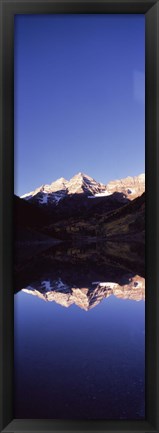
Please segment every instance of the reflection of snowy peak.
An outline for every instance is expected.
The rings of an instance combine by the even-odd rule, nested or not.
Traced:
[[[128,299],[136,301],[145,300],[145,279],[137,275],[137,276],[128,279],[128,283],[123,285],[119,285],[118,283],[110,282],[93,282],[88,289],[88,287],[79,288],[77,287],[72,287],[65,283],[59,278],[58,280],[47,280],[33,284],[21,290],[27,293],[34,295],[44,300],[49,302],[53,301],[65,307],[69,307],[73,304],[87,311],[92,308],[99,304],[104,298],[108,298],[111,294],[119,298],[124,299]]]
[[[80,172],[74,176],[68,181],[61,177],[49,185],[47,184],[40,187],[29,193],[23,195],[20,197],[29,200],[34,201],[40,204],[52,204],[50,203],[58,204],[59,201],[68,196],[71,196],[75,194],[83,194],[89,198],[95,198],[104,196],[108,196],[116,192],[121,192],[126,197],[131,200],[139,196],[144,192],[145,188],[145,178],[144,174],[134,177],[128,177],[124,179],[109,182],[107,185],[98,182],[89,176]]]

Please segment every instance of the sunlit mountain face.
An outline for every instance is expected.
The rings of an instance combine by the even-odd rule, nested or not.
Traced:
[[[50,184],[45,184],[39,187],[32,191],[21,196],[24,200],[35,201],[42,205],[47,205],[52,202],[54,202],[57,204],[67,196],[77,194],[84,194],[91,198],[95,197],[108,196],[116,192],[122,193],[126,197],[131,200],[141,195],[145,190],[145,174],[140,174],[139,176],[129,177],[123,179],[117,180],[112,180],[106,185],[97,181],[88,175],[83,173],[79,172],[69,180],[67,180],[62,177],[58,179]]]

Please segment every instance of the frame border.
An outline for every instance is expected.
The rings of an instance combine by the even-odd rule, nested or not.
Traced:
[[[69,1],[43,0],[0,0],[0,139],[0,195],[1,199],[0,214],[0,339],[1,346],[0,361],[0,411],[1,415],[0,428],[1,433],[24,432],[59,432],[64,433],[73,431],[77,433],[90,431],[97,432],[134,432],[138,433],[142,431],[157,433],[159,429],[159,415],[156,410],[159,405],[159,298],[158,290],[159,272],[157,265],[159,258],[159,133],[159,0],[108,0],[92,1],[76,0]],[[37,420],[19,420],[13,419],[13,322],[14,315],[13,306],[13,200],[14,160],[14,18],[14,14],[49,14],[52,13],[106,13],[145,14],[146,33],[145,84],[146,96],[145,119],[146,151],[146,368],[147,372],[146,383],[146,420],[132,421],[105,421]]]

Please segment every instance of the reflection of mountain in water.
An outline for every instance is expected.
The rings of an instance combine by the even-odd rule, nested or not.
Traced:
[[[16,272],[15,281],[16,291],[23,289],[28,293],[37,296],[46,301],[53,301],[63,306],[68,307],[74,304],[87,311],[100,303],[103,299],[113,295],[118,298],[138,301],[144,299],[145,294],[144,281],[144,252],[140,246],[132,243],[130,248],[129,244],[122,245],[114,243],[110,244],[96,243],[82,245],[74,243],[53,246],[48,249],[34,253],[30,251],[30,255],[25,257],[25,250],[23,253],[23,259]]]
[[[17,418],[52,418],[53,411],[55,419],[142,419],[144,415],[144,382],[145,376],[144,369],[145,365],[144,352],[145,332],[144,323],[144,301],[145,296],[144,281],[144,247],[140,244],[93,242],[81,243],[73,242],[68,244],[64,243],[56,245],[38,245],[32,247],[31,243],[19,247],[15,259],[15,337],[15,361],[17,366],[16,373],[16,390],[15,401]]]
[[[15,271],[17,275],[26,273],[26,277],[28,277],[28,271],[30,275],[37,273],[39,267],[41,273],[44,270],[48,272],[55,269],[60,268],[74,266],[81,268],[88,274],[88,271],[93,270],[97,270],[97,274],[105,272],[106,268],[110,268],[114,266],[119,269],[123,269],[127,272],[133,272],[133,274],[144,276],[145,260],[145,248],[142,243],[112,242],[93,242],[78,242],[62,243],[58,245],[50,245],[49,243],[44,245],[38,244],[36,246],[31,244],[17,248],[14,255],[15,259]],[[102,281],[111,281],[111,280],[103,278],[102,276]],[[94,277],[92,274],[92,281],[95,281]]]
[[[63,282],[61,278],[54,280],[49,279],[38,282],[26,287],[23,291],[29,294],[35,295],[42,299],[46,301],[53,301],[65,307],[69,307],[74,304],[83,309],[87,311],[92,308],[99,304],[103,299],[113,295],[121,299],[128,299],[136,301],[145,300],[145,279],[136,275],[137,276],[132,277],[128,276],[126,284],[121,285],[117,283],[111,282],[94,282],[88,287],[70,287],[67,283]]]

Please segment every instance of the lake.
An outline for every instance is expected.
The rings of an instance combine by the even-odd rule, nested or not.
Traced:
[[[15,378],[14,413],[15,418],[81,419],[144,419],[145,415],[145,284],[143,273],[136,273],[133,265],[133,271],[106,259],[105,263],[101,265],[101,261],[92,262],[79,249],[74,261],[74,254],[57,254],[56,260],[52,259],[51,250],[33,259],[25,267],[20,270],[16,283],[14,299],[14,330],[15,334],[14,347],[15,354],[14,363]]]

